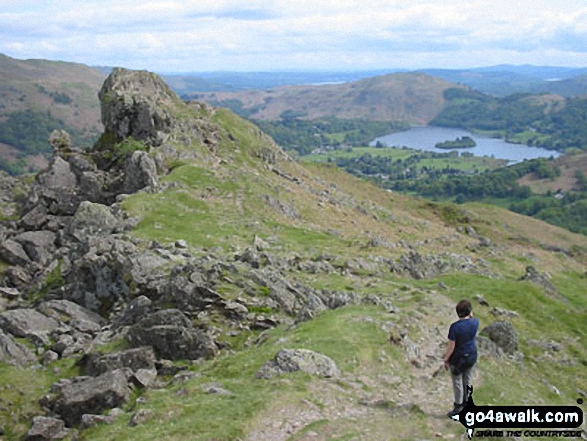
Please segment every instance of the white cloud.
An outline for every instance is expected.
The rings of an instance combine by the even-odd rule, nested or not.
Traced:
[[[440,2],[421,0],[298,0],[294,2],[275,0],[155,0],[122,3],[118,0],[56,1],[3,0],[3,11],[0,15],[0,51],[12,56],[61,59],[97,64],[110,64],[164,70],[194,70],[194,65],[202,66],[200,70],[226,69],[343,68],[452,66],[461,63],[481,65],[503,63],[564,64],[587,65],[587,7],[577,7],[576,0],[492,0],[452,0]]]

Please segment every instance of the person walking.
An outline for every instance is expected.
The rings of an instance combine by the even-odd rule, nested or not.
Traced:
[[[472,387],[473,368],[477,360],[477,350],[475,340],[479,324],[479,320],[473,316],[472,307],[469,300],[463,299],[456,306],[456,310],[459,320],[451,324],[448,335],[448,346],[444,358],[444,366],[446,370],[450,370],[452,379],[454,394],[454,408],[446,415],[450,417],[456,415],[466,406],[468,387]]]

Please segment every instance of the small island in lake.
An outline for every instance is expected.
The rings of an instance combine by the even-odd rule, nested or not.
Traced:
[[[471,148],[476,146],[476,142],[472,138],[468,136],[464,136],[462,137],[458,137],[452,141],[448,140],[444,142],[435,143],[435,147],[441,149],[458,149]]]

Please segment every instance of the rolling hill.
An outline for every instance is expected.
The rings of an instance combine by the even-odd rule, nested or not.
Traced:
[[[375,77],[343,84],[312,86],[298,86],[282,87],[266,91],[246,91],[230,93],[217,92],[192,94],[191,98],[202,100],[217,105],[230,105],[233,109],[237,108],[249,118],[265,120],[276,120],[284,115],[312,119],[327,116],[335,116],[339,118],[361,118],[380,121],[403,121],[412,124],[426,124],[442,110],[445,102],[443,92],[449,88],[460,87],[429,75],[418,73],[398,73]]]
[[[87,66],[81,64],[43,60],[19,60],[0,54],[0,158],[10,161],[18,158],[25,159],[50,151],[49,145],[45,142],[50,131],[49,127],[66,129],[71,134],[76,144],[83,146],[91,146],[102,129],[100,118],[100,109],[96,94],[105,78],[105,75]],[[27,126],[29,128],[13,134],[13,127]]]

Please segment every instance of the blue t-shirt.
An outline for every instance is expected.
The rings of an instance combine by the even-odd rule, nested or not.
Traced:
[[[479,321],[477,317],[467,319],[459,320],[450,326],[448,335],[448,339],[455,342],[455,348],[453,353],[450,358],[451,363],[459,359],[463,354],[474,354],[476,357],[476,351],[475,338],[479,325]]]

